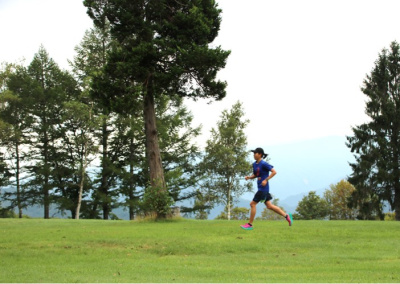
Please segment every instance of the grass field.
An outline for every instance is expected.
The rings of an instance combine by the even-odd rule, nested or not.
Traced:
[[[400,222],[354,221],[298,221],[290,228],[284,221],[256,221],[254,231],[241,230],[239,221],[212,221],[178,220],[159,222],[145,222],[82,220],[0,219],[0,282],[265,282],[400,282]]]

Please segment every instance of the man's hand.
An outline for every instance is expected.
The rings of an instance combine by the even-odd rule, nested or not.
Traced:
[[[266,179],[262,181],[261,185],[264,187],[265,187],[268,181],[267,179]]]
[[[250,179],[250,177],[249,176],[245,176],[245,179],[246,181]]]

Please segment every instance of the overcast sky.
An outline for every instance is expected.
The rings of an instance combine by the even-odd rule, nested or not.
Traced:
[[[242,101],[250,124],[247,129],[249,147],[272,145],[328,136],[343,136],[352,134],[351,127],[368,121],[364,113],[365,97],[360,90],[364,78],[371,70],[379,52],[395,40],[400,41],[400,1],[373,0],[330,1],[312,0],[305,1],[267,0],[218,0],[219,6],[223,11],[221,30],[215,44],[232,51],[225,69],[219,73],[219,78],[228,82],[227,97],[222,101],[208,105],[207,101],[187,102],[195,117],[194,125],[203,124],[203,134],[199,142],[202,146],[223,109],[228,109],[238,100]],[[86,30],[92,27],[92,23],[81,0],[0,0],[0,62],[17,62],[24,58],[27,65],[42,43],[52,58],[64,69],[70,69],[66,60],[74,57],[74,47],[79,44]]]

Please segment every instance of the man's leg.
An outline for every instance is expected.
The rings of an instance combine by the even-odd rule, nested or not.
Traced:
[[[252,224],[254,220],[256,213],[256,208],[257,202],[253,201],[251,201],[250,206],[251,206],[251,210],[249,223]]]
[[[251,207],[250,218],[249,223],[242,225],[241,224],[241,228],[245,229],[246,230],[252,230],[252,224],[254,220],[256,213],[256,206],[258,202],[259,201],[254,201],[255,200],[259,200],[259,196],[257,196],[261,194],[258,191],[255,196],[253,201],[251,201],[250,205]]]
[[[288,222],[290,227],[292,224],[292,219],[291,215],[286,214],[282,209],[277,206],[274,205],[270,202],[272,201],[266,201],[265,203],[268,209],[269,209],[284,217]]]
[[[286,217],[287,214],[280,208],[279,207],[272,204],[271,201],[266,201],[265,203],[268,209],[269,209],[284,217]]]

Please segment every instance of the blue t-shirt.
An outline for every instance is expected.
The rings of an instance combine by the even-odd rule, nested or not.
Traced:
[[[269,192],[269,182],[267,182],[266,186],[263,187],[261,184],[269,175],[270,171],[272,170],[273,166],[267,163],[266,161],[262,160],[257,164],[258,163],[256,162],[253,163],[253,172],[257,179],[258,189],[260,191]]]

